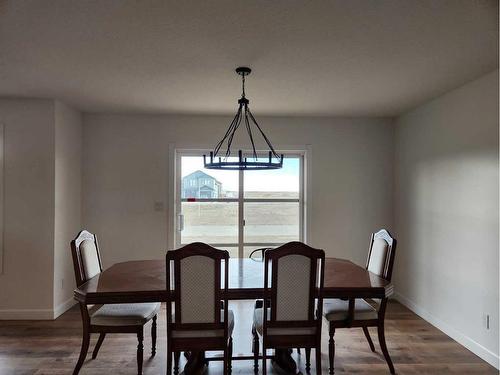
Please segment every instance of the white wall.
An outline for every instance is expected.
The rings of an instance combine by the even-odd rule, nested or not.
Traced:
[[[0,121],[4,126],[4,213],[3,274],[0,274],[0,319],[53,319],[73,304],[72,293],[74,286],[74,278],[69,247],[69,242],[81,227],[81,165],[82,119],[80,114],[66,105],[53,100],[33,99],[0,99]]]
[[[54,225],[54,317],[58,316],[74,304],[73,293],[75,282],[72,259],[69,244],[81,228],[81,216],[82,132],[82,115],[78,112],[63,103],[56,101],[55,106],[55,200],[54,214],[55,218]]]
[[[224,133],[231,119],[227,117],[197,116],[97,115],[84,115],[83,222],[86,228],[96,233],[100,241],[104,266],[108,267],[113,263],[132,259],[163,258],[167,249],[168,211],[154,212],[154,201],[162,201],[169,205],[172,199],[168,195],[169,161],[169,144],[173,143],[178,147],[212,147]],[[389,119],[366,119],[257,117],[274,144],[291,145],[312,145],[312,188],[310,245],[326,249],[327,255],[348,258],[360,264],[365,264],[369,234],[380,227],[392,227],[393,205],[393,125]]]
[[[0,318],[6,319],[23,318],[52,318],[53,300],[54,191],[54,102],[49,100],[14,100],[0,99],[0,121],[5,125],[4,152],[4,239],[3,272],[0,276]]]
[[[396,194],[395,214],[396,232],[399,239],[394,281],[400,300],[429,321],[498,368],[499,338],[498,334],[499,304],[499,222],[498,103],[498,70],[421,106],[397,119],[395,188]],[[490,314],[491,329],[485,330],[485,314]]]

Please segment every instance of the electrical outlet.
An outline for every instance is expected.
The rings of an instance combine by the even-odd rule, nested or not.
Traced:
[[[164,203],[160,201],[156,201],[158,202],[154,202],[154,211],[159,212],[165,211],[164,210]]]

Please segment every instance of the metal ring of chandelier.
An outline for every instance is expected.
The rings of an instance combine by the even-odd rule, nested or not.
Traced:
[[[264,133],[252,114],[249,107],[249,101],[245,96],[245,78],[252,70],[247,67],[240,67],[235,70],[242,78],[242,95],[238,102],[239,106],[237,112],[224,136],[210,153],[209,156],[203,155],[204,161],[204,167],[208,169],[237,170],[261,170],[280,169],[283,165],[283,154],[278,155],[267,136]],[[243,156],[243,151],[239,149],[237,160],[231,160],[231,146],[235,134],[242,122],[244,123],[249,137],[252,149],[252,157],[248,158]],[[269,149],[266,156],[259,158],[255,147],[254,138],[252,131],[252,125],[254,125],[266,143]],[[222,157],[220,150],[226,143],[226,151]]]

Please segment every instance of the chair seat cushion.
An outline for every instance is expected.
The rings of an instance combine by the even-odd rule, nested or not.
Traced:
[[[328,321],[337,321],[346,320],[348,317],[349,300],[331,299],[325,299],[324,302],[323,313],[325,317]],[[362,299],[355,299],[354,318],[356,320],[365,320],[376,319],[378,318],[378,314],[376,309]]]
[[[267,328],[267,335],[306,335],[315,334],[317,328],[313,327],[295,327],[291,328]],[[254,308],[253,324],[253,328],[262,336],[263,332],[263,308]],[[267,310],[267,318],[269,321],[271,312],[269,307]]]
[[[195,338],[218,337],[224,337],[224,330],[172,330],[172,338]],[[228,310],[228,336],[232,336],[232,334],[234,327],[234,314],[232,310]],[[221,310],[221,321],[224,322],[224,312],[225,311]],[[171,321],[175,321],[175,316],[174,314]]]
[[[90,319],[92,325],[122,326],[137,325],[143,325],[159,313],[161,307],[161,303],[135,303],[131,304],[106,304],[101,306],[91,313]]]

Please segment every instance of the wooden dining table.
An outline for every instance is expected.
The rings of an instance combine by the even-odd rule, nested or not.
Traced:
[[[74,297],[78,302],[86,304],[104,304],[154,302],[167,302],[171,300],[173,291],[166,290],[166,265],[165,260],[141,260],[124,262],[115,264],[89,280],[74,291]],[[323,298],[344,298],[348,299],[363,298],[372,298],[377,299],[391,296],[393,292],[393,285],[377,275],[372,273],[348,260],[326,257],[323,294]],[[264,270],[262,261],[250,259],[229,259],[229,284],[227,290],[227,300],[240,300],[261,299],[264,291]],[[236,359],[248,359],[254,357],[237,357]]]

